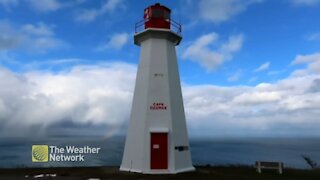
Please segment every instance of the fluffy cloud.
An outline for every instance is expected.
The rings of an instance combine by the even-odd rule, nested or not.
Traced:
[[[312,93],[319,92],[320,92],[320,79],[314,79],[311,85],[310,86],[309,90],[307,91]]]
[[[314,41],[319,41],[320,39],[320,32],[316,32],[318,33],[314,33],[308,36],[307,39],[307,40]]]
[[[122,0],[107,0],[100,8],[94,9],[88,9],[82,10],[75,16],[75,20],[81,22],[89,22],[93,21],[99,16],[104,15],[104,14],[113,12],[114,10],[118,8],[123,7]]]
[[[15,32],[14,28],[7,22],[5,21],[0,21],[0,51],[5,51],[20,46],[20,45],[23,40],[23,35]]]
[[[219,44],[217,42],[219,36],[218,34],[213,32],[202,36],[197,39],[196,41],[186,48],[186,49],[183,53],[182,57],[185,59],[189,59],[193,61],[197,62],[208,71],[212,71],[213,70],[226,61],[230,60],[233,58],[233,54],[241,49],[244,39],[243,35],[241,34],[230,36],[228,40],[219,45],[219,47],[215,49],[211,46]]]
[[[317,129],[320,125],[318,118],[320,114],[320,92],[318,86],[318,79],[320,75],[313,76],[309,76],[289,78],[271,84],[261,83],[254,87],[246,86],[222,87],[210,85],[203,85],[188,87],[184,87],[184,96],[186,112],[192,134],[199,135],[200,131],[202,136],[284,136],[310,136],[314,135],[319,136],[320,134]]]
[[[76,5],[84,3],[87,0],[75,0],[71,1],[53,0],[24,0],[29,4],[30,4],[33,9],[39,12],[43,12],[43,13],[56,11],[60,9],[65,8],[76,6]]]
[[[318,0],[291,0],[291,3],[295,6],[314,6],[320,3],[320,1]]]
[[[124,121],[128,119],[129,109],[131,105],[132,92],[136,69],[133,65],[117,63],[111,64],[101,64],[98,66],[77,66],[66,72],[55,73],[47,72],[30,72],[23,74],[15,74],[3,68],[0,69],[0,124],[11,131],[1,131],[4,133],[9,133],[15,129],[28,129],[37,126],[41,129],[52,126],[56,124],[68,122],[75,124],[92,125],[101,125],[113,126],[122,125]]]
[[[10,8],[10,7],[18,5],[19,1],[18,3],[18,0],[0,0],[0,4],[6,8],[8,11]]]
[[[315,54],[303,55],[297,55],[295,59],[292,61],[291,65],[302,64],[306,64],[307,66],[307,68],[305,69],[297,70],[292,73],[295,76],[303,76],[307,74],[316,74],[320,72],[320,53],[313,53]]]
[[[227,80],[230,82],[238,81],[241,77],[242,75],[242,71],[241,70],[237,70],[234,74],[230,76]]]
[[[46,12],[53,11],[60,9],[62,6],[62,4],[57,0],[28,0],[28,1],[32,6],[35,10],[42,12]]]
[[[50,36],[54,35],[54,32],[52,30],[52,26],[46,24],[41,22],[40,22],[35,25],[31,24],[27,24],[22,27],[22,30],[27,33],[33,35],[46,36]]]
[[[105,64],[86,66],[76,66],[70,69],[59,72],[40,72],[32,71],[21,74],[17,74],[3,68],[0,69],[0,129],[2,134],[10,134],[19,132],[24,133],[26,129],[31,129],[32,133],[52,131],[57,132],[57,127],[68,127],[68,132],[76,133],[83,132],[83,128],[77,129],[85,126],[88,133],[96,133],[99,126],[103,133],[109,129],[117,129],[111,133],[124,132],[129,116],[136,70],[136,66],[124,63],[110,63]],[[312,64],[320,61],[317,53],[308,55],[299,55],[292,61],[293,65],[299,63],[306,64],[305,68],[295,70],[291,75],[286,78],[273,83],[261,83],[255,86],[231,86],[227,87],[211,85],[183,85],[183,93],[186,116],[191,136],[206,136],[210,137],[227,136],[320,136],[319,130],[320,124],[319,118],[320,114],[320,71],[314,71]],[[296,72],[305,71],[297,77]],[[63,135],[66,131],[58,131]]]
[[[266,62],[262,64],[260,66],[254,70],[254,72],[259,72],[267,70],[270,66],[270,62]]]
[[[246,10],[247,7],[252,4],[262,2],[262,0],[201,0],[199,4],[199,8],[200,18],[205,19],[203,20],[210,21],[216,23],[220,23],[228,20],[234,16]]]
[[[46,13],[47,12],[52,12],[63,8],[72,7],[76,5],[84,3],[87,0],[75,0],[71,1],[53,0],[24,0],[25,3],[29,5],[30,5],[31,8],[38,12]],[[0,5],[4,6],[8,11],[9,9],[10,11],[11,7],[16,6],[22,2],[22,0],[21,1],[15,0],[0,0]]]
[[[296,64],[304,64],[309,63],[316,62],[320,61],[320,53],[314,53],[316,54],[304,55],[297,55],[295,59],[293,60],[291,64],[295,65]]]
[[[120,49],[128,42],[129,38],[129,34],[127,33],[116,33],[118,34],[114,34],[106,44],[99,46],[95,49],[98,51],[104,51],[111,48],[112,49]]]
[[[21,48],[32,51],[32,52],[43,53],[49,50],[56,49],[64,47],[67,47],[67,45],[64,41],[59,39],[54,36],[53,26],[40,22],[36,24],[27,24],[20,27],[16,27],[7,21],[0,21],[0,51],[9,51],[17,48]]]

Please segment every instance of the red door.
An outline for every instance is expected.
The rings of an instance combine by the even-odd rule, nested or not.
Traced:
[[[151,147],[150,151],[151,157],[150,156],[151,162],[151,169],[168,169],[168,148],[167,133],[151,133]]]

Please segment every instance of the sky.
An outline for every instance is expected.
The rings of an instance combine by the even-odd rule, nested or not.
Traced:
[[[179,0],[175,1],[159,0],[160,3],[172,9],[172,19],[182,24],[182,42],[176,47],[187,123],[190,137],[320,137],[320,22],[320,0]],[[140,49],[132,43],[135,32],[135,23],[142,20],[144,8],[157,2],[152,0],[139,1],[119,0],[65,0],[0,0],[0,137],[20,136],[67,135],[98,135],[109,136],[125,134],[129,118]]]

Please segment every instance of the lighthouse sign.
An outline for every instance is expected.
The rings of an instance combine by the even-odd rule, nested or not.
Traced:
[[[150,106],[150,110],[166,110],[167,108],[167,106],[163,103],[155,102]]]

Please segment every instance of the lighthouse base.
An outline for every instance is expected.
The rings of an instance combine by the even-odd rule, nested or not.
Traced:
[[[121,167],[120,166],[120,171],[123,171],[132,172],[146,174],[174,174],[186,172],[195,171],[195,169],[192,165],[191,167],[181,169],[173,170],[147,170],[145,171],[132,169]]]

